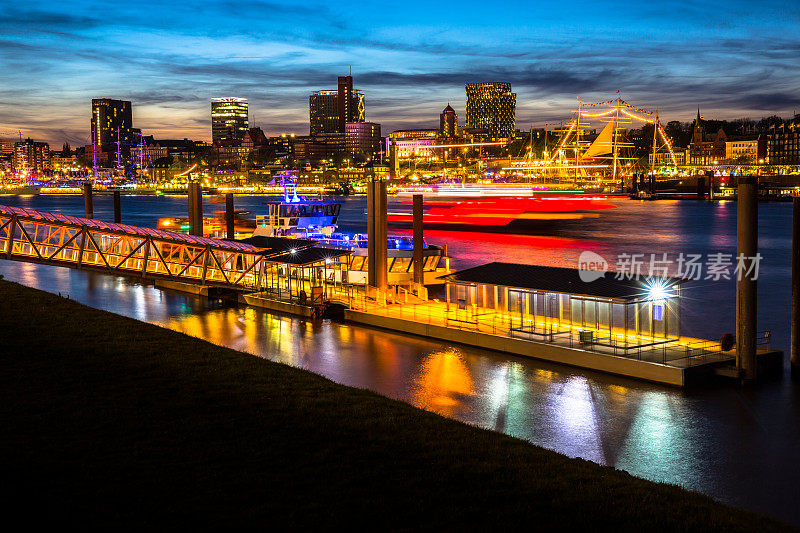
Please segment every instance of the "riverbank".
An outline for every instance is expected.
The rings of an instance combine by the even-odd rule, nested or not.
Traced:
[[[527,527],[592,528],[707,530],[782,530],[780,523],[720,504],[709,498],[668,485],[654,484],[587,461],[571,459],[513,438],[461,424],[366,391],[337,385],[319,376],[116,315],[92,309],[57,296],[4,281],[0,283],[2,350],[0,361],[0,410],[4,433],[0,440],[7,486],[15,489],[8,510],[36,509],[25,519],[114,527],[202,525],[206,527],[290,523],[297,528],[313,525],[385,528]]]

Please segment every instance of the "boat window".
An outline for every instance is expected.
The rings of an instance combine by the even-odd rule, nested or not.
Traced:
[[[436,270],[440,257],[441,256],[435,255],[427,256],[424,263],[423,270],[432,271]]]
[[[350,269],[356,271],[366,270],[366,257],[362,256],[354,256],[351,265]]]
[[[405,257],[399,257],[395,259],[394,263],[392,266],[390,272],[407,272],[412,262],[411,258]]]

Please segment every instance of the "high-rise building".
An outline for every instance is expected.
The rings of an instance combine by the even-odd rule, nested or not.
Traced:
[[[91,136],[93,144],[108,149],[119,141],[126,146],[134,143],[134,135],[132,123],[132,110],[130,101],[103,98],[92,100]]]
[[[380,124],[369,122],[348,122],[345,126],[345,144],[348,151],[352,154],[358,156],[362,156],[367,160],[377,160],[381,149],[381,128]]]
[[[338,77],[338,90],[332,90],[316,91],[309,96],[310,135],[345,133],[345,123],[365,122],[365,100],[363,92],[352,88],[352,76]]]
[[[352,76],[338,76],[338,105],[339,123],[340,131],[345,131],[345,123],[359,122],[355,118],[355,112],[352,101],[353,85],[353,80]]]
[[[211,103],[212,140],[215,145],[223,141],[242,141],[249,128],[248,113],[248,104],[245,98],[226,97],[224,98],[212,98]]]
[[[16,142],[13,157],[13,171],[41,172],[49,167],[50,156],[49,145],[43,142],[36,142],[29,138],[23,141]]]
[[[323,91],[316,91],[309,96],[310,135],[314,135],[339,132],[339,120],[338,91],[332,90],[325,90]]]
[[[447,106],[440,115],[440,121],[439,136],[446,139],[452,139],[457,136],[458,122],[457,115],[448,102]]]
[[[511,84],[503,82],[492,82],[488,83],[465,83],[466,93],[466,127],[485,131],[490,139],[508,138],[513,134],[515,127],[516,94],[511,92]]]

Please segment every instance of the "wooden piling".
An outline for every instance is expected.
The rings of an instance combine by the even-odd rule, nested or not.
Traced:
[[[121,195],[120,191],[114,191],[113,194],[114,216],[114,223],[121,223]]]
[[[83,185],[83,191],[85,211],[85,218],[89,219],[93,219],[93,209],[92,184],[89,182],[85,182]]]
[[[233,240],[235,235],[234,218],[234,200],[233,193],[226,193],[226,209],[225,213],[226,227],[226,238],[229,240]]]
[[[736,338],[737,354],[736,362],[744,381],[754,381],[756,376],[757,297],[753,266],[758,250],[758,234],[757,177],[739,177],[737,200],[737,259],[743,267],[741,272],[737,272],[736,318],[737,334]]]
[[[791,374],[793,378],[800,379],[800,197],[796,196],[793,199],[793,220],[792,243],[792,275],[791,298],[791,352],[790,356],[791,364]]]
[[[413,210],[412,214],[413,222],[413,230],[412,234],[413,242],[413,261],[414,283],[418,285],[424,285],[424,274],[423,269],[424,265],[423,254],[423,243],[424,239],[423,232],[423,194],[413,194]]]

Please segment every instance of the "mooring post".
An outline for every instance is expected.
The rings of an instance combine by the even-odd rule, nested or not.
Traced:
[[[743,176],[738,179],[737,205],[737,264],[740,268],[737,275],[736,318],[737,334],[736,339],[737,355],[736,362],[744,381],[753,381],[756,377],[756,341],[757,319],[757,299],[755,273],[758,249],[757,190],[757,177]]]
[[[375,230],[375,179],[369,179],[367,182],[367,207],[368,253],[368,273],[367,280],[370,287],[376,287],[376,268],[375,245],[376,241]]]
[[[85,218],[89,219],[93,219],[93,209],[92,186],[92,182],[85,182],[83,185],[83,189],[85,212]]]
[[[235,231],[234,224],[234,198],[233,193],[226,193],[226,210],[225,214],[226,226],[226,238],[229,240],[233,240]]]
[[[204,223],[203,210],[202,187],[201,183],[197,182],[195,184],[195,211],[197,236],[204,236],[204,229],[203,225]]]
[[[418,291],[424,285],[423,258],[423,194],[413,194],[413,211],[412,215],[413,221],[413,230],[412,234],[413,242],[413,262],[414,282],[417,286]]]
[[[701,200],[705,198],[705,176],[697,175],[697,183],[696,190],[697,198]]]
[[[793,197],[793,220],[792,243],[792,276],[791,299],[791,353],[790,357],[791,363],[791,374],[793,378],[800,379],[800,269],[800,196]]]
[[[113,191],[114,217],[114,223],[121,223],[121,195],[120,191]]]
[[[385,291],[388,287],[388,274],[387,270],[388,254],[387,248],[388,244],[387,195],[387,187],[386,181],[382,179],[378,179],[375,186],[376,190],[376,253],[376,285],[380,290]]]
[[[189,230],[190,234],[193,234],[193,227],[195,218],[194,209],[195,206],[193,198],[194,196],[194,189],[193,185],[190,181],[187,185],[188,218],[190,231]]]
[[[189,214],[190,230],[190,235],[203,236],[203,221],[202,198],[202,188],[200,182],[191,182],[188,187]]]

